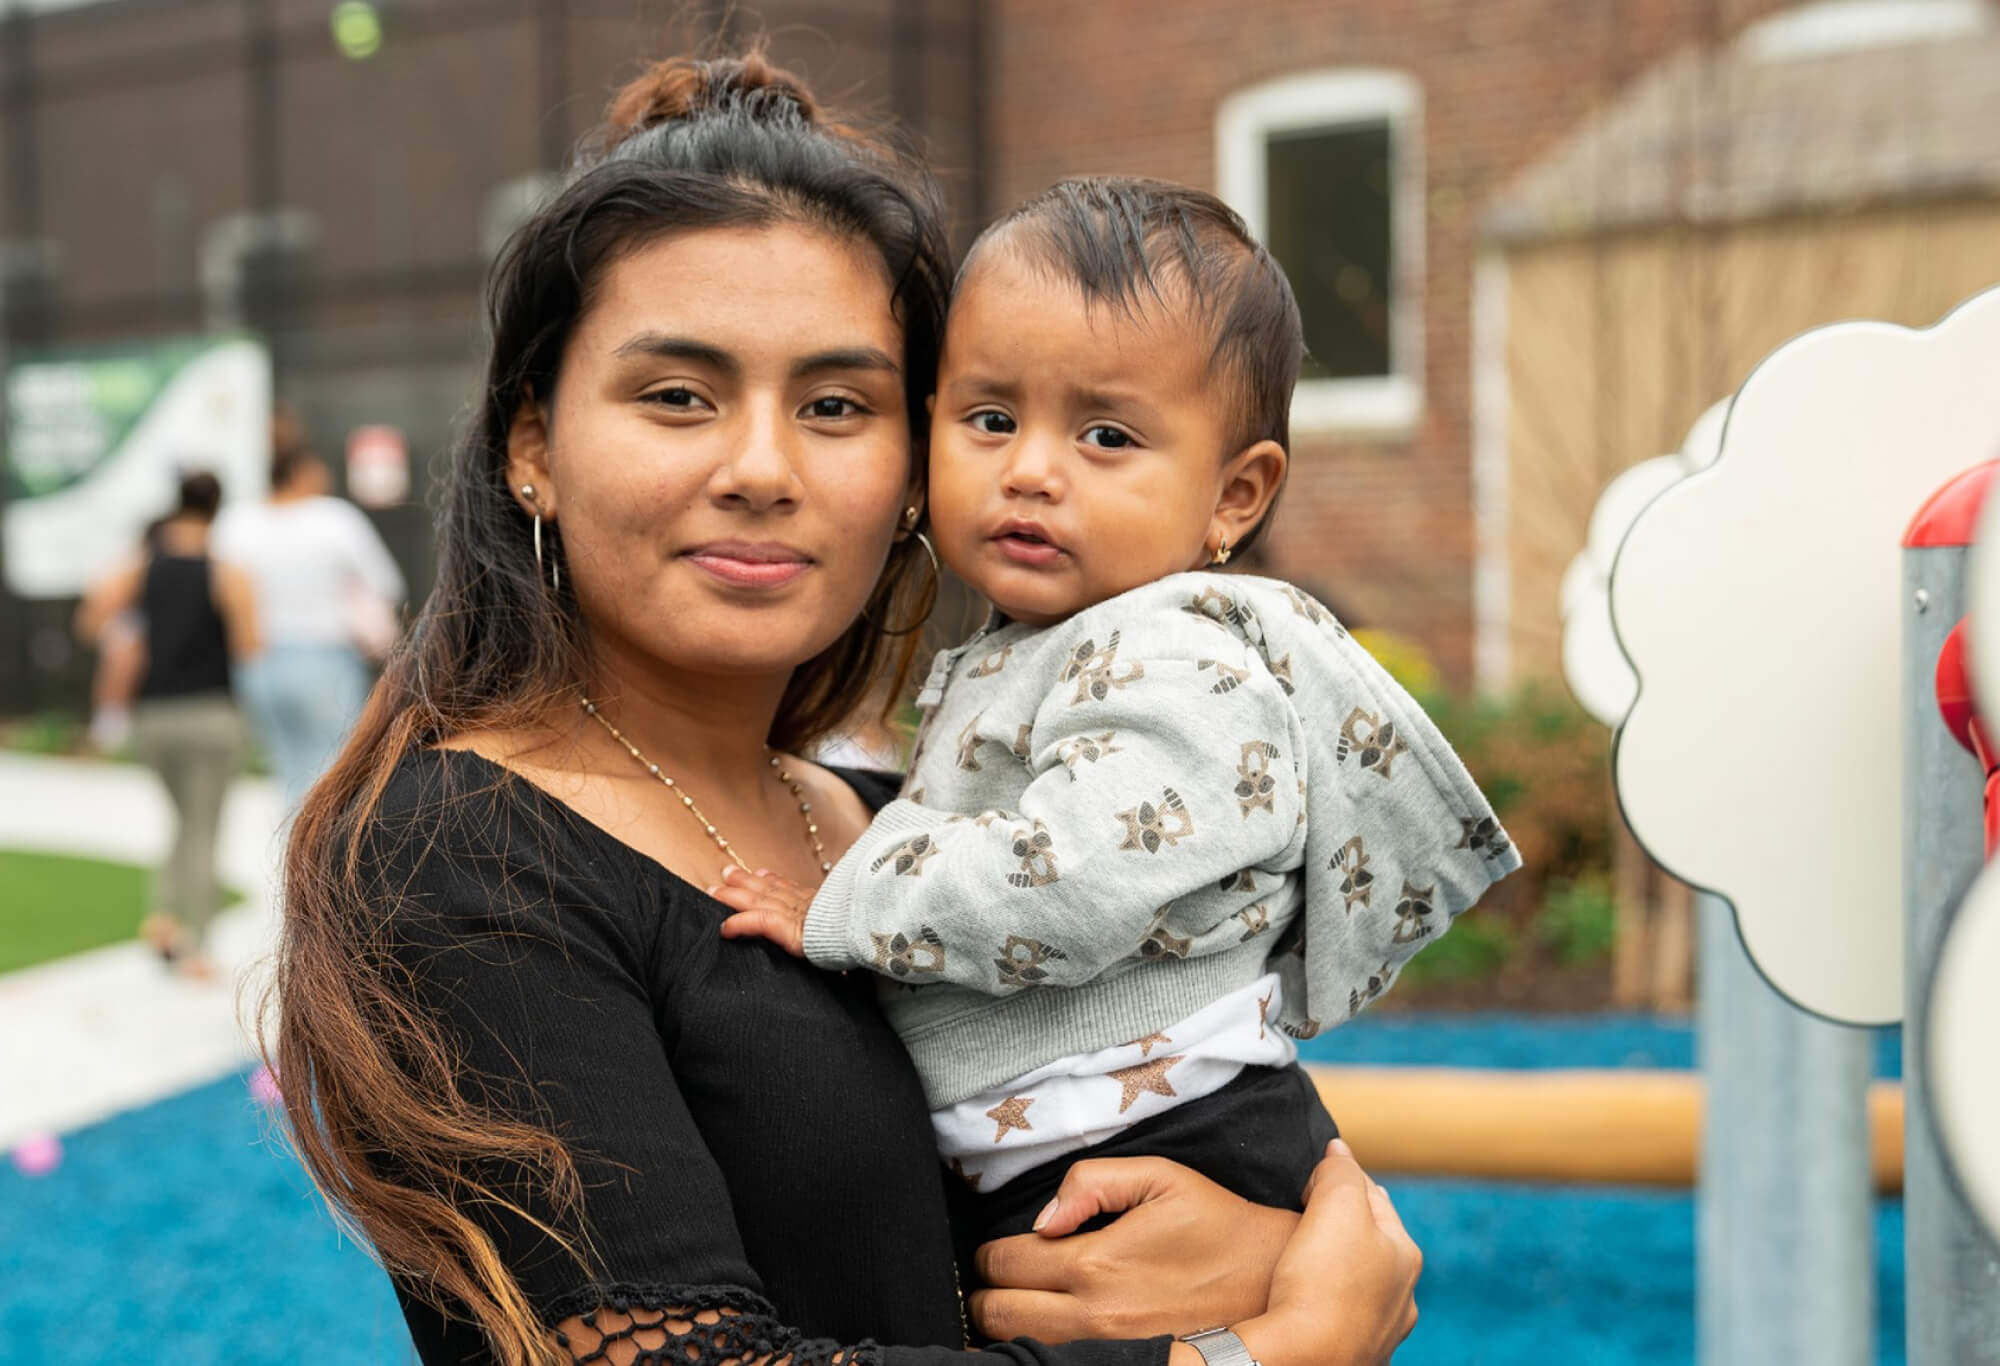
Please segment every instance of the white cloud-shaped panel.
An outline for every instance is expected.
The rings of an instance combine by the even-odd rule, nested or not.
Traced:
[[[1809,332],[1773,352],[1735,396],[1717,463],[1660,494],[1632,526],[1614,568],[1610,595],[1620,640],[1642,683],[1616,744],[1615,774],[1625,815],[1650,854],[1677,875],[1733,902],[1748,952],[1773,985],[1800,1005],[1838,1020],[1879,1025],[1902,1017],[1900,539],[1916,509],[1948,478],[1996,453],[2000,434],[2000,289],[1981,294],[1926,331],[1855,322]]]
[[[1945,939],[1930,993],[1925,1033],[1928,1088],[1939,1137],[1967,1199],[1996,1239],[2000,1239],[2000,1129],[2000,1087],[1994,1084],[1993,1042],[2000,1039],[2000,993],[1993,988],[2000,975],[2000,864],[1990,864],[1976,880]]]
[[[1638,681],[1618,643],[1610,614],[1609,581],[1618,550],[1631,525],[1654,497],[1687,475],[1712,463],[1718,451],[1728,400],[1712,405],[1693,425],[1679,453],[1653,458],[1626,469],[1606,485],[1593,509],[1585,544],[1566,569],[1559,593],[1563,635],[1562,654],[1565,680],[1581,706],[1600,723],[1614,728],[1622,721],[1638,691]]]

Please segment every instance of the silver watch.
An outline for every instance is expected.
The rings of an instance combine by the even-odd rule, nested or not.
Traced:
[[[1260,1366],[1240,1337],[1228,1327],[1219,1327],[1185,1336],[1181,1340],[1196,1348],[1207,1366]]]

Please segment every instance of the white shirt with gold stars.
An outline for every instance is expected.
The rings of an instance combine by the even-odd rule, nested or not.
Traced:
[[[1182,1021],[1129,1043],[1051,1062],[1003,1085],[931,1113],[940,1155],[976,1192],[989,1193],[1038,1166],[1109,1139],[1120,1131],[1167,1109],[1218,1092],[1249,1066],[1284,1067],[1296,1060],[1296,1044],[1275,1025],[1283,1002],[1280,980],[1274,972],[1215,1001]]]

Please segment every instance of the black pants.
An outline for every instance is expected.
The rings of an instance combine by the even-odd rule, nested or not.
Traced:
[[[1310,1078],[1299,1066],[1283,1068],[1248,1067],[1223,1089],[1153,1116],[1102,1142],[1032,1169],[991,1193],[977,1194],[955,1176],[947,1177],[962,1278],[971,1287],[971,1252],[984,1241],[1030,1231],[1035,1217],[1055,1194],[1070,1166],[1079,1161],[1103,1157],[1156,1156],[1179,1162],[1254,1203],[1300,1211],[1304,1184],[1337,1131]],[[1109,1222],[1101,1217],[1085,1229]]]

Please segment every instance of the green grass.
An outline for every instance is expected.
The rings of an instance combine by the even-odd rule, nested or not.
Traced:
[[[81,745],[85,734],[85,722],[73,714],[65,711],[46,711],[0,724],[0,747],[32,754],[47,755],[64,755],[76,752]]]
[[[134,938],[147,907],[149,872],[141,867],[47,853],[0,850],[0,973]]]

